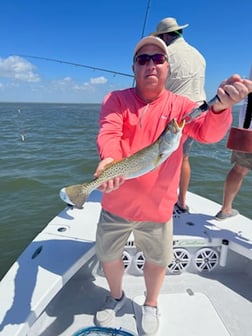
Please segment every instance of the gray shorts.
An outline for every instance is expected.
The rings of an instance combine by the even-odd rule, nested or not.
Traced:
[[[189,155],[191,151],[192,146],[194,139],[190,137],[189,136],[185,142],[184,141],[183,148],[183,154],[185,155]]]
[[[236,163],[243,167],[244,167],[251,170],[252,168],[252,153],[248,153],[237,151],[233,151],[232,154],[231,159],[231,163]]]
[[[129,221],[103,210],[102,209],[96,233],[96,253],[99,260],[103,262],[109,262],[121,258],[127,241],[132,231],[133,232],[135,245],[138,251],[142,251],[146,261],[156,264],[162,267],[169,265],[173,259],[173,224],[172,219],[165,223],[141,222],[135,222]]]

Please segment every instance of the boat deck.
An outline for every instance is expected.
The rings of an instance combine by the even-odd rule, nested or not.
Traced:
[[[170,333],[177,336],[199,335],[232,336],[251,336],[252,325],[252,220],[240,215],[224,221],[216,221],[214,215],[221,209],[219,204],[188,192],[188,204],[190,208],[190,214],[183,214],[176,208],[174,212],[174,259],[172,264],[167,267],[167,273],[162,289],[159,301],[160,317],[160,329],[158,335],[165,336]],[[54,218],[31,243],[10,269],[0,284],[0,336],[71,336],[80,329],[94,325],[93,315],[100,308],[108,293],[107,284],[95,256],[95,233],[100,210],[100,193],[93,192],[83,210],[68,207]],[[119,312],[114,327],[121,327],[137,335],[141,336],[141,306],[145,289],[143,275],[144,258],[141,252],[137,252],[133,242],[135,237],[131,236],[125,248],[123,257],[125,268],[124,289],[128,299],[127,305]]]
[[[160,319],[160,329],[157,335],[164,336],[168,334],[179,336],[191,335],[196,336],[227,336],[250,336],[252,328],[252,284],[251,277],[240,269],[232,272],[219,270],[206,274],[190,273],[186,272],[174,275],[167,275],[161,293],[159,301]],[[55,335],[68,336],[85,327],[94,325],[94,315],[104,301],[108,292],[105,278],[101,275],[93,276],[82,269],[54,299],[44,312],[42,317],[35,324],[28,335],[33,336],[39,335],[44,336],[50,336]],[[119,312],[113,327],[117,328],[121,327],[132,332],[136,335],[142,335],[140,326],[141,316],[140,306],[143,301],[144,280],[141,275],[133,275],[125,273],[124,287],[128,302]]]

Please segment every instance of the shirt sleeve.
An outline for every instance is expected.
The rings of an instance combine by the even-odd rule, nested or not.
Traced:
[[[198,118],[192,121],[192,122],[185,126],[185,132],[190,136],[199,142],[204,143],[216,143],[224,138],[232,123],[232,109],[230,108],[226,109],[219,113],[215,113],[211,107],[209,111],[205,112]]]
[[[101,107],[99,122],[99,132],[97,138],[97,148],[101,159],[105,158],[110,157],[116,160],[122,158],[122,154],[120,142],[121,141],[123,126],[123,115],[121,109],[120,102],[116,94],[112,92],[105,97]]]

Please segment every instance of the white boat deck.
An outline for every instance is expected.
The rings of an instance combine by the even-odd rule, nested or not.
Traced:
[[[189,192],[188,199],[191,214],[174,213],[174,263],[168,267],[167,274],[160,298],[159,306],[161,313],[159,335],[165,336],[170,333],[179,336],[189,335],[246,336],[251,335],[252,327],[252,221],[240,215],[224,221],[216,221],[213,216],[219,211],[220,205]],[[94,192],[83,210],[67,208],[52,220],[27,248],[0,283],[0,336],[26,336],[71,336],[79,329],[94,325],[93,316],[104,300],[108,292],[106,282],[98,266],[94,250],[95,231],[100,209],[99,193]],[[132,236],[125,249],[124,259],[126,271],[124,282],[125,291],[128,298],[128,304],[119,313],[115,327],[121,327],[141,336],[139,305],[143,299],[144,282],[142,274],[143,258],[135,249]],[[222,244],[223,239],[228,246]],[[204,213],[199,212],[204,208]]]
[[[252,296],[251,278],[239,271],[223,273],[217,271],[207,275],[194,274],[185,272],[179,275],[167,275],[159,300],[160,318],[160,329],[157,336],[165,336],[169,334],[180,336],[186,336],[190,335],[197,336],[224,336],[229,335],[234,336],[251,336],[252,324],[251,318],[252,310],[251,304]],[[69,336],[87,326],[94,326],[94,314],[104,301],[108,293],[105,278],[99,275],[93,277],[86,277],[82,272],[69,282],[61,293],[55,297],[51,304],[44,312],[41,319],[37,321],[28,335],[32,336],[41,335],[45,336],[58,335]],[[141,335],[140,319],[140,305],[143,301],[143,294],[144,284],[143,277],[126,274],[124,281],[124,288],[129,301],[119,313],[113,327],[117,328],[121,327],[132,332],[136,335]]]

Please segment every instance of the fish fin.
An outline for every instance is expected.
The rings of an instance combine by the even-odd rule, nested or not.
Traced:
[[[112,166],[117,163],[123,161],[121,160],[125,160],[122,158],[120,159],[116,159],[113,161],[105,165],[104,169],[106,169],[111,166]]]
[[[67,196],[73,205],[80,209],[86,201],[90,193],[85,190],[85,185],[87,184],[77,184],[79,185],[75,185],[69,186],[64,188],[64,191]]]
[[[106,164],[103,168],[104,169],[102,169],[98,172],[97,179],[103,172],[103,171],[111,167],[115,164],[123,160],[124,159],[117,159],[119,160],[114,160],[111,162]]]

